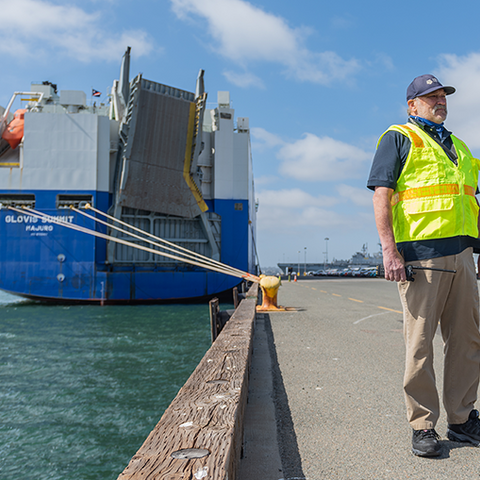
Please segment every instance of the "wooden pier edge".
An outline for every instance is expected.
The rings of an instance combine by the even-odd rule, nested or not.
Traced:
[[[165,412],[158,423],[117,480],[197,480],[201,479],[228,480],[235,480],[242,447],[244,413],[247,399],[255,316],[259,284],[255,283],[248,291],[245,299],[241,301],[234,313],[192,374]]]

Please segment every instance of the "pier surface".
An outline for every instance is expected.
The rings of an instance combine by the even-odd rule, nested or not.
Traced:
[[[335,279],[319,278],[289,283],[285,281],[279,291],[279,305],[297,307],[298,311],[263,314],[258,316],[255,335],[249,398],[246,413],[244,456],[240,465],[239,480],[330,480],[407,479],[424,480],[480,478],[480,448],[448,441],[446,437],[446,419],[443,411],[436,430],[442,437],[442,455],[433,459],[416,457],[411,452],[411,429],[406,419],[402,385],[404,361],[402,311],[396,284],[382,279]],[[435,361],[439,393],[442,394],[443,360],[441,335],[437,335],[435,341]]]

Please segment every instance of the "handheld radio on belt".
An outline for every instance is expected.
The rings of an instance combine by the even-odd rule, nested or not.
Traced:
[[[444,272],[451,273],[456,273],[456,270],[449,270],[445,269],[435,268],[420,266],[409,265],[405,267],[405,268],[407,280],[412,282],[415,280],[413,276],[417,273],[412,270],[416,269],[421,270],[427,270]]]

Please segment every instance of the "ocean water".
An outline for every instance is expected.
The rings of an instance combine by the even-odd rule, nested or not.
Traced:
[[[38,304],[0,292],[0,480],[88,480],[103,480],[116,479],[157,423],[163,413],[210,346],[210,329],[208,305],[110,306],[54,306]]]

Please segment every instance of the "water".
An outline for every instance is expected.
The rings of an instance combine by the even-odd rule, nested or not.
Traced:
[[[210,330],[208,305],[134,306],[56,306],[40,305],[0,292],[0,480],[116,479],[157,423],[163,413],[210,346]]]

